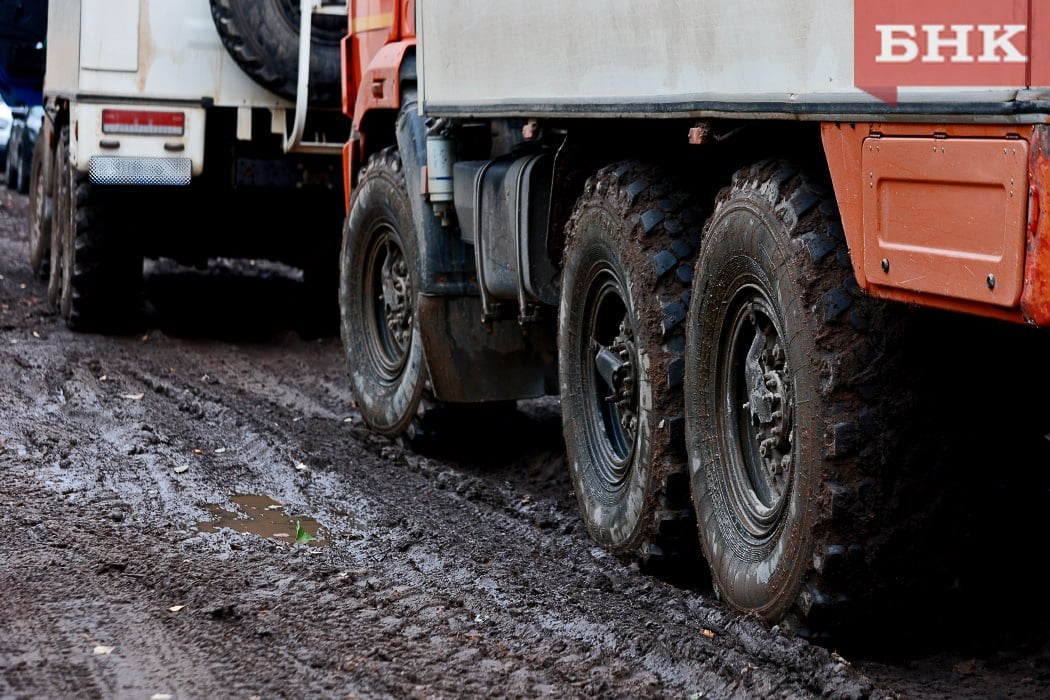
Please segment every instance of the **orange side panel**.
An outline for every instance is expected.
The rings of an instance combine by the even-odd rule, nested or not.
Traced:
[[[416,36],[415,0],[402,0],[402,9],[400,17],[400,29],[398,39],[413,38]]]
[[[1028,184],[1028,144],[1023,140],[955,138],[882,137],[865,139],[862,149],[862,172],[866,175],[867,187],[862,189],[865,276],[876,284],[992,304],[1008,308],[1016,306],[1021,292]]]
[[[1022,321],[1017,302],[1022,296],[1028,209],[1028,151],[1032,127],[922,124],[823,124],[823,139],[857,283],[875,296],[978,315]]]
[[[363,75],[357,97],[357,102],[354,114],[353,127],[355,131],[360,130],[362,120],[369,111],[377,109],[398,109],[400,105],[399,72],[406,51],[415,46],[415,39],[408,39],[385,45],[377,53]]]
[[[391,40],[397,40],[396,33],[400,24],[397,13],[399,9],[399,0],[351,0],[349,7],[349,43],[346,49],[351,63],[345,65],[349,67],[350,76],[358,94],[362,89],[366,90],[370,87],[363,82],[363,74],[378,52]],[[351,102],[346,106],[357,105],[357,94]]]
[[[344,80],[342,111],[353,122],[353,134],[349,143],[344,146],[343,157],[345,194],[348,206],[363,151],[366,135],[360,130],[364,117],[370,110],[379,109],[397,110],[400,106],[399,75],[405,52],[415,44],[415,0],[350,0],[348,24],[350,32],[342,41]]]
[[[355,76],[355,71],[353,66],[352,39],[351,34],[343,37],[340,43],[340,48],[342,72],[342,93],[341,106],[342,112],[347,118],[352,119],[353,115],[352,109],[356,103],[357,84]]]

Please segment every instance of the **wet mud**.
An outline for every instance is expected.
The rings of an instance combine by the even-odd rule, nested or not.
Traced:
[[[1043,525],[1050,467],[1045,411],[1025,410],[1026,420],[1011,418],[1026,400],[1001,388],[1006,377],[981,375],[980,358],[1005,349],[993,340],[930,347],[950,371],[928,379],[954,410],[939,412],[954,429],[930,475],[943,481],[944,526],[921,534],[946,550],[925,573],[925,588],[886,602],[886,614],[848,648],[808,643],[722,607],[698,567],[662,578],[623,564],[591,543],[581,525],[567,474],[556,399],[522,403],[518,414],[490,425],[461,426],[440,450],[427,455],[408,452],[362,427],[344,374],[339,337],[301,332],[300,281],[288,270],[230,262],[190,271],[162,262],[150,268],[143,328],[123,336],[74,335],[46,305],[46,285],[27,268],[24,196],[0,189],[0,579],[0,697],[9,698],[457,698],[461,697],[874,698],[1046,697],[1050,692]],[[1020,355],[1012,365],[1038,367],[1044,354]]]

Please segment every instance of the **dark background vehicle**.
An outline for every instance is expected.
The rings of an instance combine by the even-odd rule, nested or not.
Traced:
[[[0,159],[5,159],[9,141],[11,136],[13,116],[11,108],[4,102],[0,99]]]
[[[13,121],[5,159],[5,182],[7,187],[23,194],[28,193],[34,148],[44,117],[44,109],[40,104],[29,107],[13,108]]]

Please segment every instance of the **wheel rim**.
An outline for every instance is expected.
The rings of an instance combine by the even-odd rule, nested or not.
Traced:
[[[581,362],[586,430],[590,433],[588,442],[594,448],[593,462],[596,475],[609,490],[620,489],[629,477],[636,446],[638,425],[637,358],[634,329],[623,284],[614,271],[607,267],[600,267],[592,273],[585,304],[584,323],[579,356]]]
[[[414,308],[414,292],[407,262],[394,228],[386,221],[375,226],[370,237],[371,241],[366,252],[363,283],[364,317],[366,325],[366,348],[382,379],[392,383],[400,376],[407,360],[412,339]]]
[[[728,500],[739,521],[750,535],[758,539],[766,538],[775,530],[789,501],[794,474],[794,399],[782,333],[773,305],[760,287],[748,285],[739,290],[730,306],[718,364],[718,395],[726,398],[716,402]]]

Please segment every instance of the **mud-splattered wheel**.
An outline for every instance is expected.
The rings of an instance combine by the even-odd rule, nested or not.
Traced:
[[[418,416],[427,378],[416,311],[417,294],[415,241],[408,195],[397,150],[387,149],[373,156],[361,175],[344,229],[339,294],[342,335],[349,378],[362,418],[370,428],[389,437],[413,436],[412,423]]]
[[[49,302],[58,309],[70,329],[89,332],[125,331],[135,325],[141,299],[143,276],[143,256],[122,227],[118,210],[110,204],[115,193],[106,192],[91,183],[87,174],[76,171],[69,161],[69,126],[61,128],[56,152],[51,264],[48,292]]]
[[[700,217],[691,200],[658,169],[629,161],[605,168],[589,181],[568,226],[559,321],[559,368],[563,425],[573,485],[590,536],[619,556],[656,566],[687,550],[692,537],[680,427],[682,409],[681,380],[682,324]]]
[[[890,385],[880,374],[893,368],[893,344],[884,342],[893,327],[881,304],[864,295],[855,285],[831,190],[789,164],[773,161],[740,170],[720,195],[705,231],[688,322],[686,360],[686,429],[694,503],[702,544],[718,595],[736,609],[755,613],[768,622],[783,622],[805,636],[825,635],[835,626],[847,623],[853,603],[871,583],[863,572],[880,505],[880,487],[891,488],[893,470],[879,465],[892,451],[893,432],[879,393]],[[879,489],[871,474],[878,471]]]
[[[56,311],[60,311],[61,301],[65,284],[65,240],[71,224],[70,202],[71,196],[69,153],[69,126],[60,129],[56,145],[53,166],[54,170],[51,182],[52,217],[50,234],[51,242],[48,287],[47,293],[50,306]]]
[[[48,279],[50,272],[51,240],[53,152],[50,147],[52,130],[50,119],[45,118],[34,147],[30,176],[28,218],[29,260],[32,271],[43,279]]]

